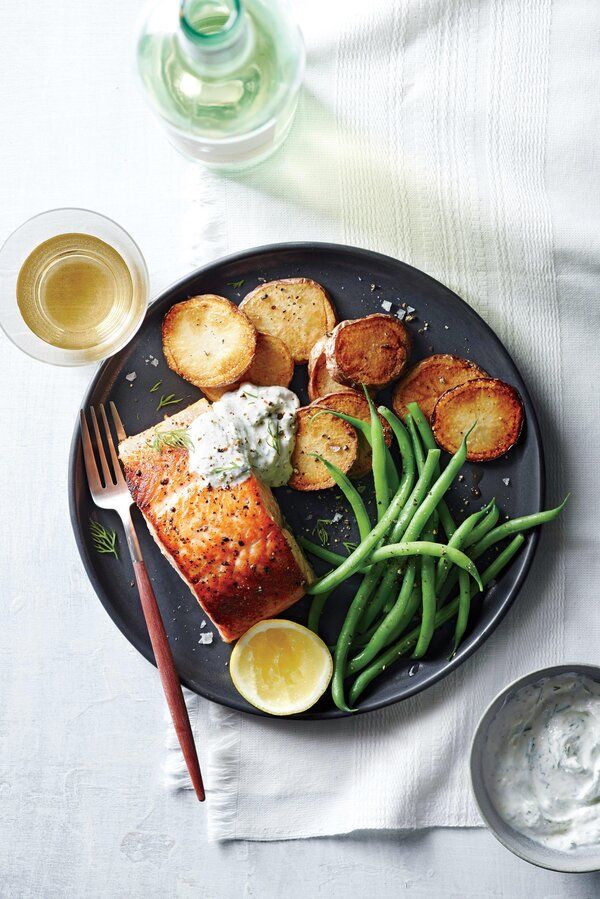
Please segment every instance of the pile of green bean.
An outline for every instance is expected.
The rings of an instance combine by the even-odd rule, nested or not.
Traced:
[[[422,658],[427,652],[436,629],[455,618],[452,654],[456,651],[467,629],[472,601],[502,571],[525,542],[521,532],[557,518],[567,500],[554,509],[499,523],[499,510],[494,500],[456,526],[444,497],[466,460],[469,431],[444,469],[429,423],[417,404],[410,404],[405,426],[386,406],[375,408],[368,392],[364,391],[370,408],[370,423],[328,409],[321,412],[345,419],[362,433],[371,446],[377,522],[372,524],[361,496],[347,476],[332,463],[319,456],[350,505],[357,522],[361,543],[346,557],[300,537],[303,548],[334,566],[307,589],[313,597],[307,625],[317,633],[323,608],[335,589],[356,573],[363,575],[341,628],[335,647],[332,697],[338,709],[354,712],[345,699],[348,678],[354,678],[349,688],[349,701],[354,705],[368,685],[401,657]],[[481,574],[474,563],[493,545],[509,537],[513,539]],[[401,459],[400,473],[385,442],[381,417],[390,425]],[[448,603],[447,598],[458,584],[458,595]]]

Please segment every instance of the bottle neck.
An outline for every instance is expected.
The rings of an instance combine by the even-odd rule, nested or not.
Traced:
[[[247,50],[250,36],[247,16],[240,0],[181,0],[179,42],[185,54],[197,64],[212,68],[226,68],[244,56]]]

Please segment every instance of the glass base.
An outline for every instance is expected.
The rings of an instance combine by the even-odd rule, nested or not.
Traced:
[[[211,141],[198,137],[183,134],[165,123],[163,125],[170,143],[179,153],[189,160],[202,163],[208,168],[225,172],[246,170],[260,164],[275,153],[281,146],[289,134],[296,112],[298,98],[296,97],[289,110],[284,123],[280,122],[270,122],[258,131],[236,139],[232,138],[225,141]]]

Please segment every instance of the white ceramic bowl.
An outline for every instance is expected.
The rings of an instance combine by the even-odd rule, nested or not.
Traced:
[[[491,832],[505,847],[522,859],[540,867],[563,873],[585,873],[600,871],[600,848],[584,848],[571,852],[561,852],[539,844],[513,829],[498,813],[488,792],[484,776],[485,764],[488,759],[488,730],[497,713],[509,697],[522,688],[545,678],[572,673],[586,676],[600,684],[600,667],[589,664],[566,664],[540,669],[516,680],[499,693],[486,709],[476,729],[471,748],[470,768],[473,791],[480,813]]]

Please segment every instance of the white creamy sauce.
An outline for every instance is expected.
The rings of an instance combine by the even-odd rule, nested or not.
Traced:
[[[538,843],[556,850],[565,851],[600,845],[600,684],[574,673],[543,679],[518,691],[507,700],[491,724],[488,735],[488,760],[484,773],[489,795],[502,818],[516,830]]]
[[[296,414],[300,404],[297,396],[286,388],[275,386],[265,387],[243,384],[239,389],[225,394],[204,413],[198,416],[188,428],[188,435],[192,444],[189,460],[189,468],[201,477],[209,486],[222,487],[241,482],[249,477],[252,470],[264,484],[274,487],[286,484],[292,473],[290,458],[294,446],[296,430]]]

